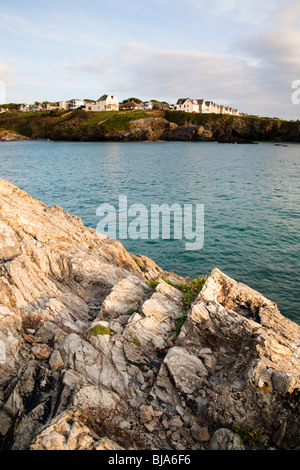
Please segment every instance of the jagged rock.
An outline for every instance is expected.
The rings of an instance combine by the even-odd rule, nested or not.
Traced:
[[[101,310],[99,314],[100,318],[106,317],[113,318],[134,310],[138,311],[141,306],[150,294],[151,290],[145,283],[138,278],[131,275],[130,277],[123,279],[116,284],[109,295],[105,299],[102,304]]]
[[[164,361],[167,367],[169,373],[176,386],[176,389],[187,395],[192,395],[193,393],[197,393],[197,390],[202,387],[203,380],[208,374],[208,372],[202,361],[196,356],[190,354],[184,349],[177,346],[174,346],[168,353]]]
[[[42,361],[46,360],[50,357],[51,353],[51,350],[49,346],[45,344],[35,344],[32,348],[32,352],[36,358],[42,360]]]
[[[193,437],[196,441],[203,442],[211,441],[210,440],[211,436],[210,435],[207,427],[201,427],[198,425],[193,425],[191,428],[191,433]]]
[[[90,450],[94,450],[97,446],[101,445],[96,438],[91,432],[89,428],[79,421],[80,416],[76,416],[76,413],[72,413],[66,412],[52,423],[51,426],[45,428],[33,442],[30,447],[31,450]]]
[[[215,450],[213,451],[220,450],[246,450],[239,436],[231,431],[230,430],[221,428],[215,432],[210,441],[208,446],[209,450]]]
[[[175,449],[240,448],[240,441],[236,433],[232,433],[234,425],[260,427],[276,447],[295,448],[299,445],[299,427],[300,327],[282,316],[273,302],[215,269],[208,278],[202,291],[186,313],[186,319],[177,338],[173,331],[184,310],[181,291],[174,286],[186,281],[175,273],[166,273],[147,257],[130,255],[118,241],[99,236],[94,230],[84,227],[79,218],[68,214],[58,207],[49,208],[6,181],[0,180],[0,445],[2,449],[65,450]],[[155,289],[149,287],[146,282],[153,279],[158,281]],[[167,277],[174,285],[165,282]]]
[[[181,316],[183,308],[182,303],[182,292],[162,280],[158,284],[155,291],[151,297],[143,303],[141,310],[141,314],[135,314],[128,322],[124,331],[124,337],[131,341],[136,341],[142,346],[143,350],[156,357],[158,351],[164,349],[167,338],[172,331],[173,322]]]
[[[283,415],[288,415],[291,434],[296,433],[295,442],[300,438],[296,429],[296,412],[300,381],[299,326],[281,316],[276,305],[248,287],[237,282],[215,269],[210,276],[197,300],[194,304],[178,339],[178,344],[195,354],[197,349],[193,346],[196,338],[202,347],[211,349],[219,364],[211,378],[211,399],[205,406],[207,422],[212,421],[220,427],[238,422],[244,425],[250,425],[268,430],[269,433],[278,428]],[[241,420],[241,413],[245,418]]]
[[[50,368],[51,366],[52,371],[56,371],[65,367],[65,365],[58,350],[55,350],[51,355],[49,362]]]

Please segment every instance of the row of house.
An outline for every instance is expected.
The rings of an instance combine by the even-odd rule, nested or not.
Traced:
[[[52,102],[47,102],[36,104],[25,104],[21,105],[19,110],[22,112],[36,112],[56,110],[71,110],[76,109],[85,105],[85,101],[83,100],[73,99],[68,101]]]
[[[183,111],[193,113],[212,113],[221,114],[240,115],[239,111],[229,106],[220,105],[215,103],[211,101],[206,101],[203,99],[199,99],[181,98],[180,100],[179,98],[175,107],[175,110],[179,111]]]
[[[73,110],[79,108],[89,112],[116,111],[124,109],[136,110],[140,109],[149,110],[156,108],[162,109],[166,107],[169,109],[175,109],[171,107],[155,101],[142,102],[138,103],[132,100],[120,104],[117,97],[113,95],[108,95],[104,94],[97,101],[88,99],[86,100],[73,99],[68,101],[63,101],[51,103],[52,102],[45,102],[41,104],[36,104],[32,105],[28,104],[21,105],[20,110],[22,112],[36,112],[56,110]]]
[[[52,102],[46,102],[37,104],[27,104],[21,105],[20,110],[22,112],[36,112],[56,110],[72,110],[80,108],[84,109],[86,111],[102,111],[119,110],[119,104],[118,100],[116,96],[108,95],[103,95],[96,101],[90,100],[72,99],[68,101]]]
[[[72,110],[80,108],[88,112],[114,111],[130,109],[142,109],[146,110],[159,109],[168,109],[193,113],[212,113],[223,114],[240,115],[239,111],[229,106],[225,106],[217,104],[211,101],[206,101],[203,99],[182,98],[178,99],[176,106],[171,106],[166,103],[157,102],[154,100],[144,103],[143,102],[137,103],[133,100],[120,104],[116,96],[104,94],[97,100],[87,100],[73,99],[68,101],[52,102],[45,102],[41,104],[37,103],[33,105],[25,104],[20,107],[20,112],[36,112],[56,110]]]

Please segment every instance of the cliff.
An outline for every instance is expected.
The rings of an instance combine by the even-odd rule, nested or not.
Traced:
[[[145,256],[134,256],[127,252],[119,241],[109,239],[84,226],[79,218],[68,214],[58,207],[48,207],[6,181],[0,180],[0,439],[1,449],[22,450],[119,450],[123,449],[182,450],[241,449],[256,448],[293,449],[299,446],[300,327],[282,316],[274,303],[215,268],[196,297],[188,297],[192,283],[173,273],[167,273]]]
[[[209,114],[193,114],[181,112],[161,111],[146,112],[142,111],[105,112],[99,113],[86,112],[82,110],[77,110],[70,112],[55,112],[31,114],[27,113],[3,113],[0,117],[0,125],[4,130],[19,134],[31,139],[42,139],[80,141],[156,141],[160,140],[173,141],[209,141],[246,143],[254,141],[300,142],[300,122],[285,121],[277,119]]]

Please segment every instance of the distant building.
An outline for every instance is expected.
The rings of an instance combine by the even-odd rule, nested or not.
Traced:
[[[20,106],[19,111],[24,112],[37,112],[57,110],[71,109],[75,109],[75,107],[79,107],[75,104],[81,100],[79,100],[72,100],[68,102],[46,102],[46,101],[40,104],[23,104]]]
[[[66,109],[72,110],[80,108],[80,107],[85,106],[85,104],[84,100],[77,99],[73,99],[66,102]]]
[[[152,110],[153,108],[153,103],[150,101],[146,102],[145,101],[143,106],[145,110]]]
[[[59,103],[58,101],[59,109],[64,110],[66,110],[68,106],[67,107],[67,102],[65,101],[60,101]]]
[[[237,109],[233,109],[230,107],[217,104],[211,101],[205,101],[204,99],[200,99],[180,98],[177,102],[175,109],[177,111],[183,111],[193,113],[206,113],[227,114],[240,115]]]
[[[22,104],[19,109],[19,111],[24,112],[39,112],[43,110],[42,107],[42,105],[36,105],[26,104]]]
[[[96,112],[105,111],[118,111],[119,109],[119,102],[117,97],[112,95],[106,95],[106,94],[102,96],[96,101],[88,100],[85,101],[84,108],[85,111],[92,111]]]
[[[62,109],[59,102],[46,102],[42,104],[42,107],[45,112],[46,111],[58,110]]]
[[[191,113],[199,113],[199,107],[198,100],[194,99],[186,98],[182,98],[184,99],[178,99],[176,106],[176,110],[181,111],[183,111]]]
[[[135,110],[144,109],[144,107],[142,103],[137,103],[134,101],[127,101],[127,102],[120,104],[119,107],[120,111],[122,109],[126,109]]]

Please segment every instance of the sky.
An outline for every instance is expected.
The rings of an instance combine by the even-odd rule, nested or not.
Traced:
[[[114,94],[121,101],[130,97],[136,97],[145,100],[156,99],[175,104],[179,98],[193,98],[210,100],[219,104],[228,105],[250,114],[288,119],[300,119],[300,104],[293,103],[293,82],[300,79],[300,0],[134,0],[12,0],[0,0],[0,102],[33,103],[37,101],[60,101],[72,99],[97,99],[104,94]]]

